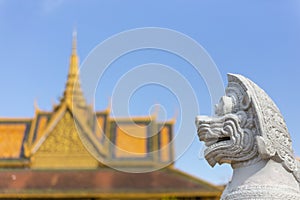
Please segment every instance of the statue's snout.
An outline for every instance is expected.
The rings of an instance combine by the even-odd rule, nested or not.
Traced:
[[[197,133],[200,140],[201,141],[205,141],[206,139],[206,135],[208,134],[210,127],[210,125],[212,118],[207,116],[197,116],[195,120],[195,122],[197,129]]]
[[[202,115],[201,116],[197,116],[195,120],[195,123],[197,128],[202,124],[209,124],[211,120],[211,117]]]

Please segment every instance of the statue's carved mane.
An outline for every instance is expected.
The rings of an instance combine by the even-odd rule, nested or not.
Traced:
[[[243,90],[243,91],[238,92],[244,96],[239,98],[241,99],[237,99],[235,106],[235,111],[245,110],[245,99],[248,99],[247,107],[252,107],[253,117],[257,130],[256,138],[258,145],[258,151],[260,156],[264,159],[272,159],[278,161],[280,161],[285,169],[291,172],[297,171],[298,169],[297,162],[294,157],[290,135],[283,117],[276,105],[266,93],[264,90],[263,90],[250,80],[240,75],[228,74],[228,86],[226,90],[227,95],[232,95],[232,91]],[[300,179],[296,176],[298,181]]]

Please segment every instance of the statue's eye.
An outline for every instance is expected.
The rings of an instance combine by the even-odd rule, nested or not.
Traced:
[[[219,116],[223,116],[223,115],[231,113],[233,109],[233,103],[232,98],[227,96],[222,96],[224,97],[221,97],[219,104],[218,103],[215,107],[215,114]]]

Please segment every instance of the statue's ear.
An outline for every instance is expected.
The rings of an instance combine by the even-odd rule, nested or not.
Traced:
[[[256,136],[256,140],[258,148],[258,151],[262,159],[268,159],[272,156],[275,155],[275,151],[274,154],[272,150],[273,148],[269,145],[271,144],[267,144],[265,140],[262,136]]]
[[[250,106],[252,102],[252,99],[248,93],[248,91],[243,97],[241,104],[242,109],[247,110]]]

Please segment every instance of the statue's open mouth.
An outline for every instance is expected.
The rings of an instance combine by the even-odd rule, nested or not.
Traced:
[[[217,144],[218,143],[223,141],[227,141],[230,140],[230,137],[222,137],[218,138]]]

